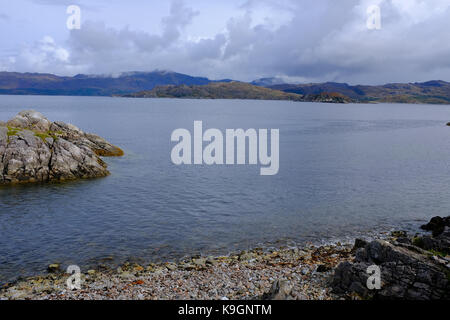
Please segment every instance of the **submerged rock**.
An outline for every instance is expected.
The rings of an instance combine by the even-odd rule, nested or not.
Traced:
[[[123,151],[97,135],[85,133],[75,126],[61,122],[51,122],[40,113],[32,110],[21,112],[6,123],[0,123],[0,184],[22,183],[71,180],[82,178],[102,177],[109,174],[106,164],[98,156],[123,156]]]

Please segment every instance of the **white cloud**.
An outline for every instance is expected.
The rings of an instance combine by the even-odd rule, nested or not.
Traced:
[[[32,44],[23,47],[19,55],[8,58],[7,62],[14,65],[16,70],[23,71],[50,72],[56,72],[60,70],[68,71],[71,70],[69,51],[65,48],[56,44],[55,40],[50,36],[47,35],[40,40]]]

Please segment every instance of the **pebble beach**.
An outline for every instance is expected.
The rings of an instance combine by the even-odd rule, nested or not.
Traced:
[[[276,299],[327,300],[340,298],[331,292],[329,283],[332,271],[340,262],[351,261],[352,243],[343,244],[339,243],[323,246],[308,246],[301,248],[281,248],[267,251],[259,248],[225,256],[191,257],[176,263],[170,262],[155,264],[141,265],[134,263],[125,263],[116,269],[101,268],[81,271],[81,288],[70,290],[66,284],[70,275],[59,270],[59,265],[54,265],[47,275],[31,277],[3,286],[0,291],[0,299],[66,300],[75,299],[93,300],[112,299],[126,300],[131,299],[169,300],[174,299],[187,300],[192,299],[221,300]],[[275,284],[279,286],[278,292],[273,292]]]

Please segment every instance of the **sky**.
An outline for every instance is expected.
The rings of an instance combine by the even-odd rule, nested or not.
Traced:
[[[416,82],[432,80],[450,80],[450,0],[214,0],[175,0],[169,1],[139,0],[0,0],[0,71],[42,72],[60,75],[93,74],[115,75],[130,71],[169,70],[212,79],[231,79],[247,81],[265,77],[278,77],[288,82],[299,83],[333,81],[354,84],[380,84],[396,82]],[[66,23],[71,15],[67,10],[68,5],[76,5],[81,9],[80,29],[69,30]],[[380,28],[368,28],[367,21],[374,21],[367,8],[376,5],[380,10]]]

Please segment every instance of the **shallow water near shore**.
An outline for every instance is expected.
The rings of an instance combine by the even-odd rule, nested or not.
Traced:
[[[340,105],[270,101],[137,99],[92,97],[0,96],[0,121],[9,119],[23,109],[36,109],[53,121],[59,120],[75,124],[84,131],[98,134],[124,150],[126,156],[118,158],[106,158],[111,175],[105,178],[64,183],[0,187],[0,283],[22,276],[44,272],[48,263],[77,264],[83,268],[100,263],[112,264],[136,257],[144,261],[170,260],[197,253],[220,254],[265,244],[270,245],[328,241],[351,238],[393,228],[416,230],[419,221],[427,221],[431,216],[448,214],[450,207],[450,179],[449,170],[450,148],[450,129],[444,125],[450,118],[450,106],[388,104],[368,105]],[[174,166],[170,159],[171,148],[170,135],[176,128],[186,128],[192,132],[194,120],[202,120],[205,128],[245,128],[278,128],[280,132],[280,170],[276,176],[259,176],[259,165],[225,166]]]

